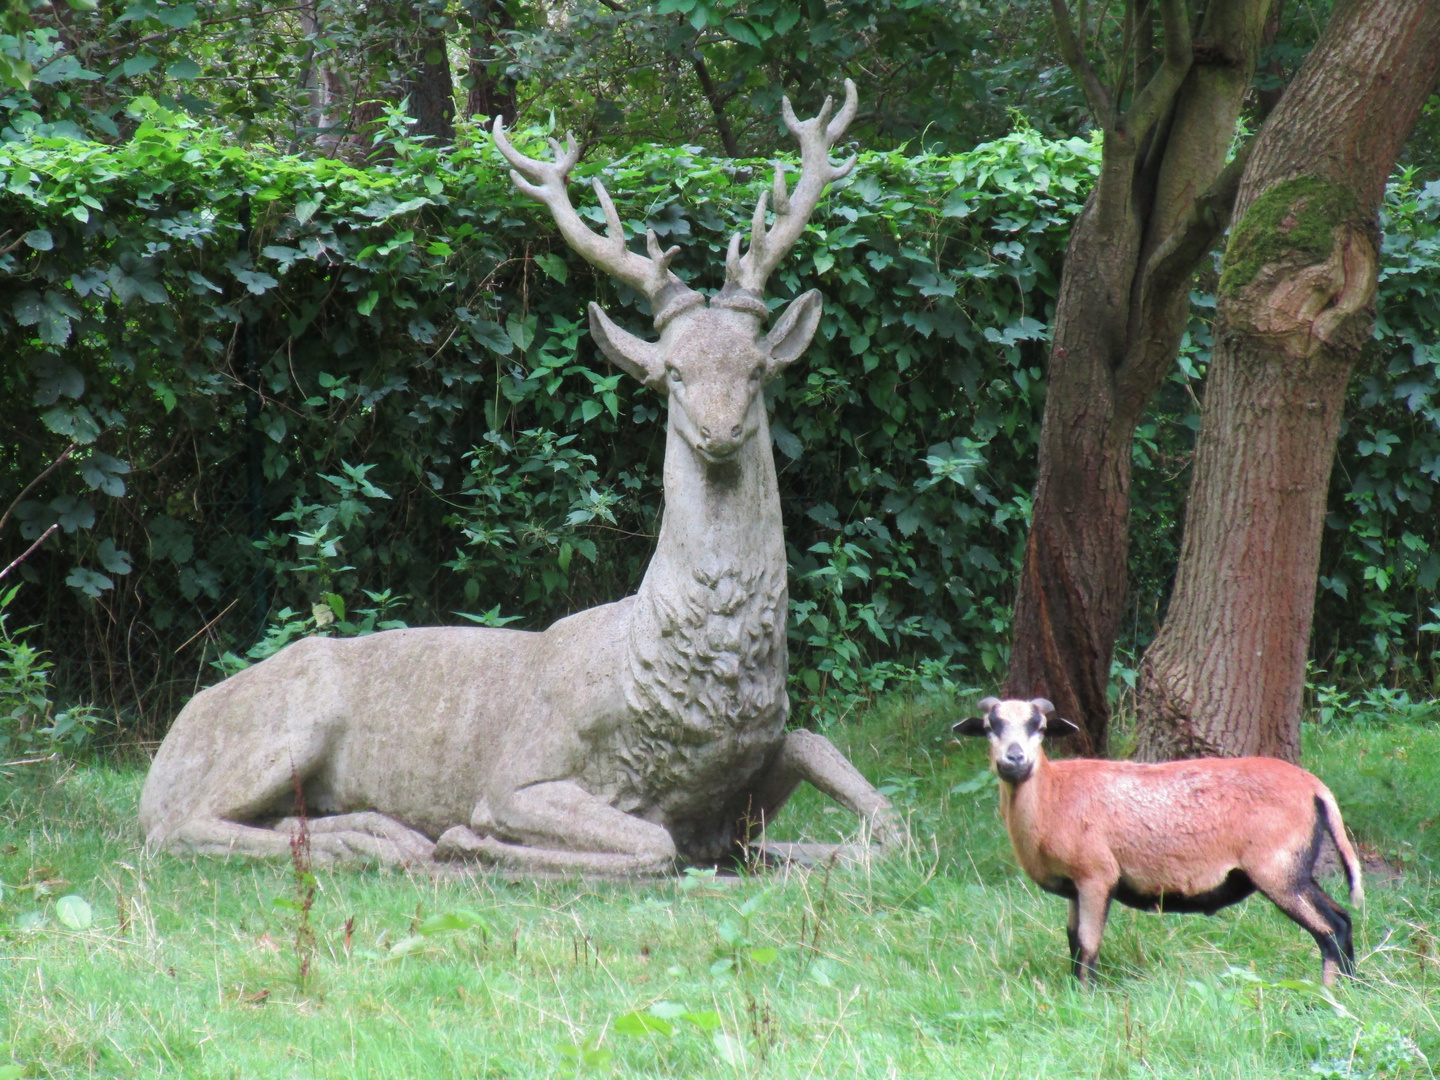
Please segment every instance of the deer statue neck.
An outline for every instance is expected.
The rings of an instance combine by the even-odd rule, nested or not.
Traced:
[[[678,429],[674,409],[669,417],[664,472],[665,503],[657,548],[635,599],[629,636],[630,670],[627,697],[641,729],[705,731],[753,729],[756,736],[779,734],[789,710],[785,690],[786,662],[787,569],[774,461],[761,401],[758,429],[731,457],[719,462],[705,461]]]

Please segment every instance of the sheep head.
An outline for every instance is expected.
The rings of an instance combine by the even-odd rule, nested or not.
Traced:
[[[1034,769],[1044,737],[1047,733],[1057,738],[1080,730],[1076,724],[1054,715],[1055,706],[1045,698],[1036,698],[1028,701],[999,699],[988,696],[979,703],[982,716],[965,719],[954,725],[953,730],[956,735],[988,737],[990,760],[995,771],[1002,780],[1017,784],[1028,778]]]

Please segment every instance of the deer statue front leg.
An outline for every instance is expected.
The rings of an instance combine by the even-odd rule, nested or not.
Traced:
[[[503,839],[458,825],[442,834],[434,849],[436,860],[473,860],[509,869],[542,872],[594,874],[608,876],[651,876],[674,872],[677,850],[669,832],[664,827],[624,813],[571,780],[540,783],[512,793],[504,814]]]
[[[908,834],[904,824],[890,802],[875,789],[843,754],[823,735],[802,729],[788,732],[781,748],[770,768],[757,779],[756,804],[765,808],[766,821],[771,819],[802,781],[807,782],[859,817],[870,835],[886,850],[902,845]]]

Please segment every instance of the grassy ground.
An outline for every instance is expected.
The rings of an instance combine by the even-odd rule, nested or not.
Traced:
[[[1440,1063],[1439,841],[1425,827],[1440,810],[1440,731],[1433,727],[1359,727],[1312,739],[1308,762],[1335,789],[1352,827],[1371,848],[1405,862],[1399,882],[1374,884],[1356,930],[1362,982],[1341,988],[1333,1004],[1299,981],[1318,977],[1319,955],[1310,938],[1258,897],[1213,918],[1115,911],[1101,955],[1102,988],[1081,992],[1068,976],[1063,901],[1041,894],[1014,870],[978,745],[957,746],[946,737],[947,713],[933,703],[889,701],[838,734],[860,766],[913,812],[918,845],[905,859],[860,870],[724,883],[699,878],[632,886],[572,882],[432,881],[381,871],[319,872],[306,945],[290,866],[145,857],[134,821],[142,771],[99,766],[0,780],[0,1076],[87,1076],[477,1078],[613,1075],[629,1077],[1128,1077],[1432,1076],[1421,1053]],[[791,837],[829,838],[852,823],[808,793],[779,822]],[[93,925],[77,931],[63,921],[84,923],[60,898],[76,893],[93,907]]]

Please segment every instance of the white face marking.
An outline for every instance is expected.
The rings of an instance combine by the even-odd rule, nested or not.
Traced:
[[[995,705],[987,716],[991,764],[1002,779],[1018,782],[1028,777],[1033,768],[1043,739],[1044,717],[1030,701],[1006,700]]]

